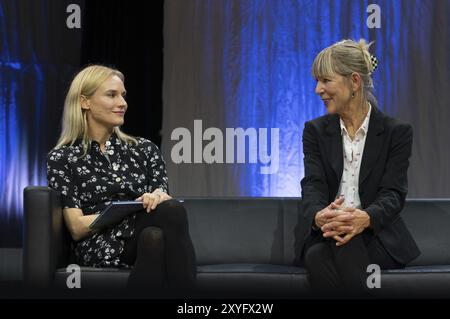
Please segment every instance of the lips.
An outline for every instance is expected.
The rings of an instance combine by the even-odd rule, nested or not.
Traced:
[[[332,100],[329,98],[327,99],[322,99],[323,103],[328,107],[329,100],[330,101]]]
[[[122,117],[125,113],[125,111],[115,111],[117,112],[112,112],[118,115],[122,115]]]

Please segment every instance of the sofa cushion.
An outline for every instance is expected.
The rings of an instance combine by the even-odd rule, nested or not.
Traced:
[[[231,263],[292,264],[292,251],[293,241],[286,242],[284,206],[281,199],[220,199],[204,198],[202,199],[187,199],[183,201],[188,213],[189,219],[190,232],[196,252],[197,261],[199,265]]]
[[[292,265],[295,255],[294,249],[296,240],[295,228],[299,220],[298,216],[301,212],[301,201],[297,198],[262,198],[254,199],[242,198],[224,199],[185,199],[184,204],[188,212],[191,235],[197,255],[197,260],[200,265],[210,264],[251,263]],[[432,265],[450,265],[450,237],[448,233],[450,226],[450,200],[428,199],[408,199],[402,212],[402,216],[416,241],[422,253],[417,259],[410,263],[411,266]]]
[[[449,233],[450,227],[450,200],[428,199],[411,199],[406,201],[402,215],[418,246],[422,254],[408,265],[412,266],[425,265],[450,265],[450,237]]]
[[[210,265],[198,266],[198,272],[201,273],[258,273],[277,274],[275,273],[284,274],[306,274],[306,270],[300,267],[279,265],[267,264],[218,264],[214,265]]]

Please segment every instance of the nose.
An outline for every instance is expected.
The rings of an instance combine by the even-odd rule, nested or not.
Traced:
[[[120,95],[119,99],[119,103],[118,101],[120,107],[126,108],[127,107],[127,103],[125,99],[122,95]]]
[[[317,81],[317,84],[315,89],[315,93],[319,95],[323,93],[324,92],[323,83],[321,81]]]

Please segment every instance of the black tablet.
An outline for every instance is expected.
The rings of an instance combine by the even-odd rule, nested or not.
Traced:
[[[101,229],[118,224],[128,215],[143,209],[143,205],[141,201],[116,201],[110,203],[100,214],[95,221],[90,224],[90,229],[97,230]]]

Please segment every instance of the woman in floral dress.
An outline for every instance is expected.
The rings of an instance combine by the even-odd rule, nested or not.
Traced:
[[[124,75],[117,70],[99,65],[94,65],[85,68],[76,75],[66,97],[62,122],[62,132],[57,145],[47,156],[47,174],[49,186],[61,193],[65,223],[74,241],[73,247],[77,262],[80,266],[101,267],[124,267],[132,269],[128,282],[129,286],[135,287],[188,288],[194,285],[196,275],[195,254],[189,233],[186,213],[183,206],[168,195],[168,180],[164,162],[157,146],[147,139],[129,136],[120,130],[128,106],[125,99]],[[143,210],[129,215],[116,225],[93,233],[89,226],[112,200],[141,200]]]

